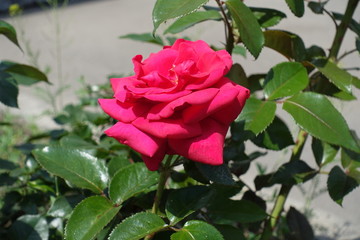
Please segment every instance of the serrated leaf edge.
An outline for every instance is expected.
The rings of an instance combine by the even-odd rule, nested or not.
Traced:
[[[67,238],[68,232],[67,232],[68,230],[67,225],[68,227],[68,222],[69,222],[72,216],[75,211],[79,206],[82,203],[86,200],[90,199],[91,198],[96,198],[101,197],[103,198],[113,205],[111,201],[107,198],[102,196],[96,195],[97,196],[92,196],[84,199],[77,204],[70,215],[66,225],[65,227],[64,234],[64,239],[66,240]],[[101,229],[93,236],[95,236],[103,229]],[[120,206],[117,207],[120,209]],[[114,208],[116,208],[115,206]]]
[[[137,217],[139,215],[147,214],[154,215],[158,217],[162,220],[159,216],[153,213],[149,212],[139,212],[137,213],[136,213],[127,218],[122,221],[115,227],[114,228],[109,235],[108,240],[111,240],[111,237],[114,232],[120,224],[124,223],[125,221],[129,221],[133,218]],[[164,225],[161,227],[164,228],[168,226],[164,221]],[[151,232],[147,232],[147,234],[153,233]],[[130,239],[133,240],[135,239]]]

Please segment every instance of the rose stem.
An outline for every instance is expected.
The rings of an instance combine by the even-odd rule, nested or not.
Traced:
[[[174,155],[168,155],[165,161],[165,162],[164,166],[161,166],[159,170],[160,172],[160,176],[158,185],[153,205],[152,210],[153,213],[158,214],[159,209],[159,205],[162,197],[163,191],[165,187],[166,182],[170,174],[170,167],[171,161]]]

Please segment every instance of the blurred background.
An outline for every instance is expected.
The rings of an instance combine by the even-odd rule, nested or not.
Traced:
[[[45,128],[57,127],[50,114],[68,104],[77,100],[76,96],[86,84],[95,88],[99,84],[107,84],[109,75],[128,74],[132,72],[132,57],[138,54],[146,56],[161,49],[158,45],[144,43],[118,37],[131,33],[148,33],[152,31],[151,15],[155,0],[60,0],[56,1],[38,0],[0,0],[0,18],[12,24],[16,29],[23,52],[3,37],[0,38],[0,59],[14,61],[35,66],[47,74],[52,85],[38,84],[34,87],[21,87],[19,97],[19,109],[10,109],[0,104],[0,111],[21,116]],[[360,210],[359,206],[360,190],[356,189],[345,197],[342,208],[331,200],[327,193],[322,194],[322,189],[326,187],[326,177],[316,182],[312,181],[293,191],[287,206],[293,205],[307,213],[320,239],[360,239]],[[274,8],[286,13],[287,18],[274,27],[295,33],[303,39],[306,47],[316,44],[326,49],[330,47],[335,33],[334,25],[328,16],[314,14],[307,7],[303,18],[297,18],[290,12],[284,0],[263,1],[259,0],[249,0],[244,2],[249,6]],[[175,37],[181,38],[186,36],[193,40],[202,39],[215,46],[222,47],[225,40],[222,22],[211,21],[200,24]],[[274,65],[287,59],[265,47],[256,62],[249,53],[247,57],[235,56],[234,61],[240,63],[248,74],[267,72]],[[350,128],[360,133],[359,117],[360,109],[358,100],[343,105],[339,102],[333,102],[345,116]],[[259,161],[270,169],[274,166],[278,166],[288,159],[286,150],[282,152],[270,152]],[[360,64],[360,53],[356,52],[347,56],[341,63],[342,67],[350,68]],[[348,31],[339,54],[354,49],[354,33]],[[347,1],[331,0],[326,6],[329,11],[344,12]],[[251,183],[257,169],[253,168],[245,175],[244,181]],[[301,159],[313,159],[311,149],[308,145]],[[291,118],[279,108],[278,112],[284,120]],[[354,15],[356,22],[360,21],[360,11],[359,6]],[[353,70],[352,74],[360,78],[360,70]],[[360,98],[360,91],[354,88],[354,95]],[[158,31],[160,35],[166,26],[162,26]],[[292,131],[297,133],[294,125]]]

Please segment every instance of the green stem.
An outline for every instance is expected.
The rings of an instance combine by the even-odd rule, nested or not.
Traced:
[[[158,185],[157,190],[155,196],[154,203],[152,208],[152,212],[156,214],[158,214],[159,210],[159,205],[161,201],[162,196],[165,186],[167,180],[170,174],[170,166],[173,155],[168,155],[167,160],[166,158],[164,166],[161,166],[160,169],[160,176]]]
[[[274,206],[270,215],[270,218],[265,224],[263,233],[261,237],[261,240],[266,240],[271,238],[272,232],[273,230],[276,226],[279,218],[284,208],[285,203],[290,192],[292,188],[292,185],[282,185],[282,186],[278,195],[275,202]],[[303,130],[300,130],[290,159],[289,161],[295,161],[299,160],[305,143],[308,135],[308,133]]]
[[[226,50],[231,56],[234,46],[234,36],[232,27],[230,22],[227,16],[223,7],[223,3],[219,0],[215,0],[218,5],[223,16],[223,18],[225,25],[226,44]]]
[[[349,0],[342,20],[339,26],[337,27],[335,36],[332,45],[330,49],[329,58],[331,59],[336,60],[338,54],[344,38],[346,32],[352,19],[352,17],[359,2],[359,0]]]
[[[174,155],[168,155],[165,161],[165,162],[164,166],[160,166],[159,172],[160,170],[160,176],[158,185],[154,200],[153,206],[152,209],[152,213],[157,214],[159,213],[159,207],[163,193],[167,180],[170,175],[171,169],[171,163],[173,156]],[[150,240],[153,238],[153,234],[149,234],[143,239],[146,240]]]
[[[270,224],[271,228],[274,229],[282,212],[287,198],[292,188],[292,185],[282,185],[282,186],[275,202],[275,204],[271,213]],[[295,161],[299,160],[305,143],[308,135],[308,133],[303,130],[300,130],[298,135],[296,144],[295,145],[291,156],[290,161]]]

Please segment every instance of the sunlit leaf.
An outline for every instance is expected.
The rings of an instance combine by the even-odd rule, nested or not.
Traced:
[[[108,176],[107,169],[104,162],[85,152],[76,149],[72,149],[54,146],[47,147],[40,149],[36,149],[32,152],[39,163],[48,171],[53,174],[61,177],[80,188],[85,188],[97,193],[102,193],[107,186]]]
[[[133,216],[127,218],[117,225],[110,235],[108,240],[136,240],[141,239],[146,236],[150,234],[154,233],[162,229],[166,226],[165,222],[157,215],[149,212],[142,212],[134,214]]]
[[[350,133],[350,131],[344,118],[325,96],[315,93],[308,92],[304,93],[300,93],[284,101],[283,109],[290,113],[297,123],[306,131],[315,137],[329,143],[342,146],[358,152],[360,151],[359,147],[354,140]]]
[[[155,32],[160,25],[161,24],[167,20],[186,15],[195,11],[207,2],[209,1],[207,0],[171,0],[171,4],[166,0],[157,0],[153,9],[152,16],[153,23],[154,27],[153,33],[156,33]]]
[[[139,193],[149,191],[149,188],[156,184],[158,180],[158,173],[153,171],[149,171],[144,164],[140,163],[136,163],[125,167],[120,169],[114,176],[111,180],[109,188],[109,194],[111,199],[118,204],[120,204],[129,198]]]
[[[224,239],[220,232],[213,226],[205,222],[196,220],[192,220],[185,223],[184,227],[179,231],[171,235],[171,240],[222,240]]]
[[[175,34],[181,32],[190,27],[198,23],[208,20],[220,20],[221,16],[219,12],[214,10],[210,10],[208,11],[199,11],[191,13],[182,17],[177,20],[164,31],[164,34],[168,33]]]
[[[252,55],[256,58],[258,57],[261,51],[264,44],[264,36],[261,29],[259,24],[256,18],[252,12],[242,1],[234,0],[229,0],[225,2],[225,3],[229,10],[233,19],[235,20],[236,26],[239,31],[241,40]]]
[[[267,75],[265,79],[265,85],[264,89],[265,97],[271,100],[288,96],[295,94],[306,88],[309,82],[307,71],[303,65],[299,63],[295,62],[285,62],[277,65],[270,70]]]
[[[285,0],[288,6],[295,16],[300,17],[302,17],[304,13],[305,10],[304,5],[304,0]]]
[[[264,32],[265,41],[264,46],[265,46],[272,49],[276,51],[284,56],[289,59],[293,59],[296,61],[302,61],[305,59],[306,55],[306,49],[304,44],[301,38],[295,34],[289,32],[278,30],[268,30]]]
[[[310,63],[312,64],[323,74],[333,83],[341,90],[347,93],[351,94],[351,89],[353,78],[348,72],[340,68],[334,63],[329,60],[323,58],[319,58]]]
[[[115,206],[111,201],[104,197],[100,196],[93,196],[84,200],[78,204],[72,213],[66,225],[65,234],[65,240],[84,240],[93,239],[112,219],[116,215],[120,208],[119,206]]]
[[[264,131],[273,120],[275,116],[276,103],[271,101],[262,101],[258,99],[254,98],[249,98],[246,103],[245,106],[237,120],[240,121],[245,120],[245,125],[244,129],[251,131],[256,135]]]

